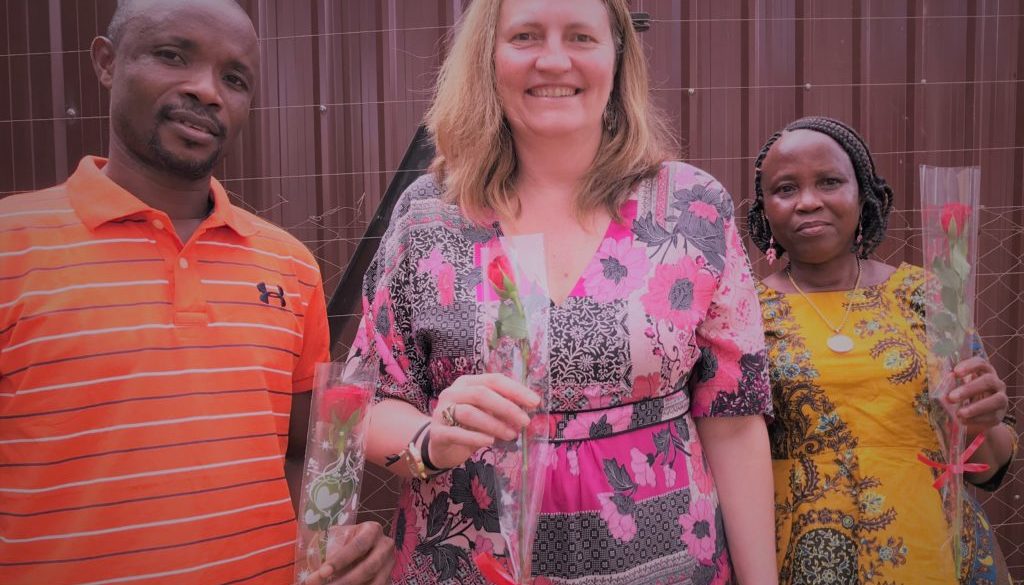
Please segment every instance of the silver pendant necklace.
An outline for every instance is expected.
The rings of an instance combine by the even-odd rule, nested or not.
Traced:
[[[848,292],[845,312],[842,320],[838,327],[834,327],[823,313],[798,286],[792,276],[790,266],[786,266],[786,274],[794,288],[822,320],[833,333],[826,341],[826,345],[835,353],[846,353],[852,350],[854,346],[853,340],[841,332],[849,317],[853,302],[849,297],[850,292],[856,293],[859,288],[862,272],[860,258],[857,256],[857,276],[853,290]]]

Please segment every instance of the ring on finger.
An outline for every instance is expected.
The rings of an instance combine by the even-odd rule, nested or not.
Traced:
[[[442,423],[447,426],[458,427],[462,426],[456,417],[456,411],[457,403],[453,402],[443,409],[441,415]]]

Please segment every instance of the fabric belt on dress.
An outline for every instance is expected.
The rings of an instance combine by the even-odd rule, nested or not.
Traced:
[[[674,420],[686,415],[690,409],[689,390],[684,386],[666,395],[648,398],[633,402],[594,409],[575,411],[554,411],[550,413],[552,434],[550,443],[599,439]]]

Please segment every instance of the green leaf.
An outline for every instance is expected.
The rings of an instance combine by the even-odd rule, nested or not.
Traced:
[[[360,409],[355,409],[346,423],[345,426],[346,431],[350,433],[354,430],[359,421],[362,410]]]
[[[511,275],[503,273],[503,286],[508,298],[510,298],[517,295],[518,293],[517,287],[514,280],[512,279]]]
[[[968,306],[967,307],[966,303],[960,305],[958,309],[957,314],[958,321],[963,330],[970,329],[972,324],[971,321],[971,313]]]
[[[953,269],[941,257],[937,257],[933,260],[932,267],[932,271],[938,279],[942,288],[959,288],[961,280]]]
[[[339,456],[343,456],[346,451],[349,434],[347,433],[339,433],[334,445],[335,451]]]
[[[525,316],[522,311],[517,309],[515,305],[503,302],[500,306],[497,327],[500,327],[501,331],[500,336],[505,337],[510,337],[514,339],[528,339],[528,333]]]
[[[953,356],[957,350],[957,346],[950,338],[945,338],[937,340],[933,343],[931,348],[933,353],[938,356],[944,358]]]
[[[928,319],[936,331],[942,333],[950,333],[959,325],[954,318],[953,313],[942,311],[932,314],[928,314]]]
[[[496,323],[495,327],[492,331],[492,334],[488,340],[489,349],[493,350],[497,348],[499,343],[500,335],[500,323]]]
[[[958,245],[953,247],[950,252],[950,262],[953,269],[961,281],[965,281],[969,278],[971,267],[966,258],[966,251],[962,249],[962,247]]]
[[[940,291],[943,306],[952,314],[957,314],[960,308],[960,304],[958,296],[958,291],[954,288],[943,286]]]

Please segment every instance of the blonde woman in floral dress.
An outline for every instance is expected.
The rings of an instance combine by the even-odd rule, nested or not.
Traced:
[[[908,264],[893,267],[867,257],[882,240],[893,201],[891,189],[876,174],[868,148],[854,131],[837,120],[817,117],[798,120],[770,139],[756,160],[755,201],[749,213],[752,240],[770,257],[786,254],[784,267],[759,285],[768,348],[775,417],[770,429],[775,485],[780,582],[788,584],[1004,584],[1007,579],[990,526],[976,503],[969,499],[962,538],[968,552],[962,567],[955,567],[950,548],[943,543],[950,533],[931,469],[916,459],[919,452],[938,459],[938,442],[926,413],[927,405],[922,269]],[[994,490],[1009,467],[1016,437],[1007,415],[1006,386],[986,360],[977,356],[955,366],[964,384],[953,392],[958,419],[967,427],[969,441],[982,432],[986,440],[971,461],[989,465],[989,471],[966,475],[969,482]]]
[[[398,558],[392,578],[395,583],[483,583],[472,556],[483,551],[503,556],[492,442],[513,437],[527,423],[537,395],[502,375],[481,375],[485,320],[477,299],[483,279],[478,252],[504,235],[543,233],[551,299],[549,376],[554,446],[533,552],[536,583],[597,584],[723,583],[775,584],[770,464],[765,415],[770,406],[759,310],[746,256],[736,228],[731,197],[713,177],[685,163],[668,163],[660,122],[649,111],[645,56],[632,28],[626,0],[474,0],[456,33],[427,120],[439,152],[431,171],[403,194],[365,282],[367,319],[355,353],[381,365],[380,398],[373,412],[367,457],[390,467],[405,478],[393,527]]]

